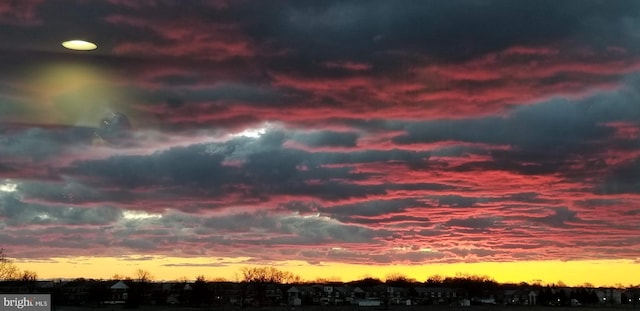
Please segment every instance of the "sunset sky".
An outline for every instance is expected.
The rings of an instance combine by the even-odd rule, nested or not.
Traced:
[[[199,275],[235,279],[241,267],[269,264],[311,280],[319,277],[349,280],[398,272],[422,281],[432,275],[481,274],[503,282],[534,281],[605,285],[640,284],[640,1],[387,0],[207,1],[150,0],[70,1],[0,1],[0,245],[21,269],[35,270],[40,278],[75,277],[108,278],[115,274],[130,275],[141,267],[161,281]],[[86,39],[99,45],[95,51],[70,51],[60,44],[69,39]]]

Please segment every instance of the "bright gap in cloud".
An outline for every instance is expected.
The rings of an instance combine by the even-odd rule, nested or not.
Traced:
[[[40,220],[44,220],[51,219],[51,217],[47,214],[46,213],[42,213],[42,214],[37,215],[36,219],[37,218]]]
[[[271,123],[267,122],[265,122],[261,126],[253,128],[249,128],[242,131],[238,133],[232,134],[232,136],[237,137],[258,138],[265,134],[274,127]]]
[[[0,184],[0,192],[13,192],[17,191],[17,184],[7,181],[3,184]]]
[[[126,220],[138,220],[153,219],[157,219],[162,218],[162,214],[154,214],[138,211],[125,211],[123,214],[123,218]]]
[[[429,253],[436,252],[436,251],[431,248],[427,248],[423,247],[424,248],[415,249],[411,247],[403,246],[399,247],[393,247],[392,250],[399,251],[412,251],[416,250],[419,252]]]

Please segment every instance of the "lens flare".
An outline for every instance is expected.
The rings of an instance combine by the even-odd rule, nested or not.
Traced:
[[[63,46],[68,49],[80,51],[88,51],[97,49],[97,45],[91,42],[86,41],[82,40],[71,40],[63,42],[62,41],[62,46]]]

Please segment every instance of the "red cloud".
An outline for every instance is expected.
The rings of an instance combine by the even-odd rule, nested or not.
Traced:
[[[0,2],[0,23],[25,26],[36,25],[41,23],[37,10],[44,0],[23,0],[21,1],[8,1]]]
[[[616,129],[616,138],[627,140],[635,140],[640,138],[640,125],[635,123],[627,122],[612,122],[604,125]]]
[[[117,5],[137,9],[152,7],[157,7],[169,3],[174,6],[178,6],[184,3],[180,1],[154,0],[140,0],[136,1],[118,0],[107,0],[110,4]],[[224,0],[207,0],[209,1],[204,1],[200,4],[218,9],[223,9],[228,7],[228,1]]]
[[[255,51],[249,39],[240,32],[238,25],[227,23],[219,23],[196,19],[154,20],[122,15],[113,15],[106,18],[108,23],[133,27],[152,31],[161,40],[141,42],[124,42],[116,44],[113,49],[116,54],[127,55],[140,55],[162,57],[185,57],[203,60],[220,61],[232,58],[253,56]]]
[[[343,77],[304,76],[291,73],[272,72],[273,86],[297,89],[310,93],[314,99],[329,98],[351,110],[368,109],[368,114],[380,113],[395,118],[446,118],[483,114],[493,114],[513,105],[524,104],[554,96],[577,96],[600,89],[610,89],[617,86],[617,82],[623,75],[640,70],[640,60],[633,58],[623,58],[608,52],[602,54],[588,53],[577,50],[562,50],[544,47],[527,47],[517,46],[459,64],[416,65],[405,74],[379,74],[359,72]]]
[[[329,68],[339,68],[352,71],[363,71],[370,70],[372,66],[370,64],[355,62],[326,62],[324,65]]]

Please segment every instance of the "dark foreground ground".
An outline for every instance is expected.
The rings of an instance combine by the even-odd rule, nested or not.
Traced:
[[[120,306],[90,307],[62,306],[55,307],[52,311],[623,311],[627,310],[632,311],[640,311],[640,305],[595,306],[563,307],[527,306],[508,306],[498,305],[461,307],[457,306],[453,307],[449,306],[409,306],[395,305],[388,308],[380,307],[337,306],[301,306],[293,308],[289,306],[249,307],[243,308],[228,306],[218,306],[206,308],[199,308],[175,306],[143,306],[132,309],[127,309]]]

